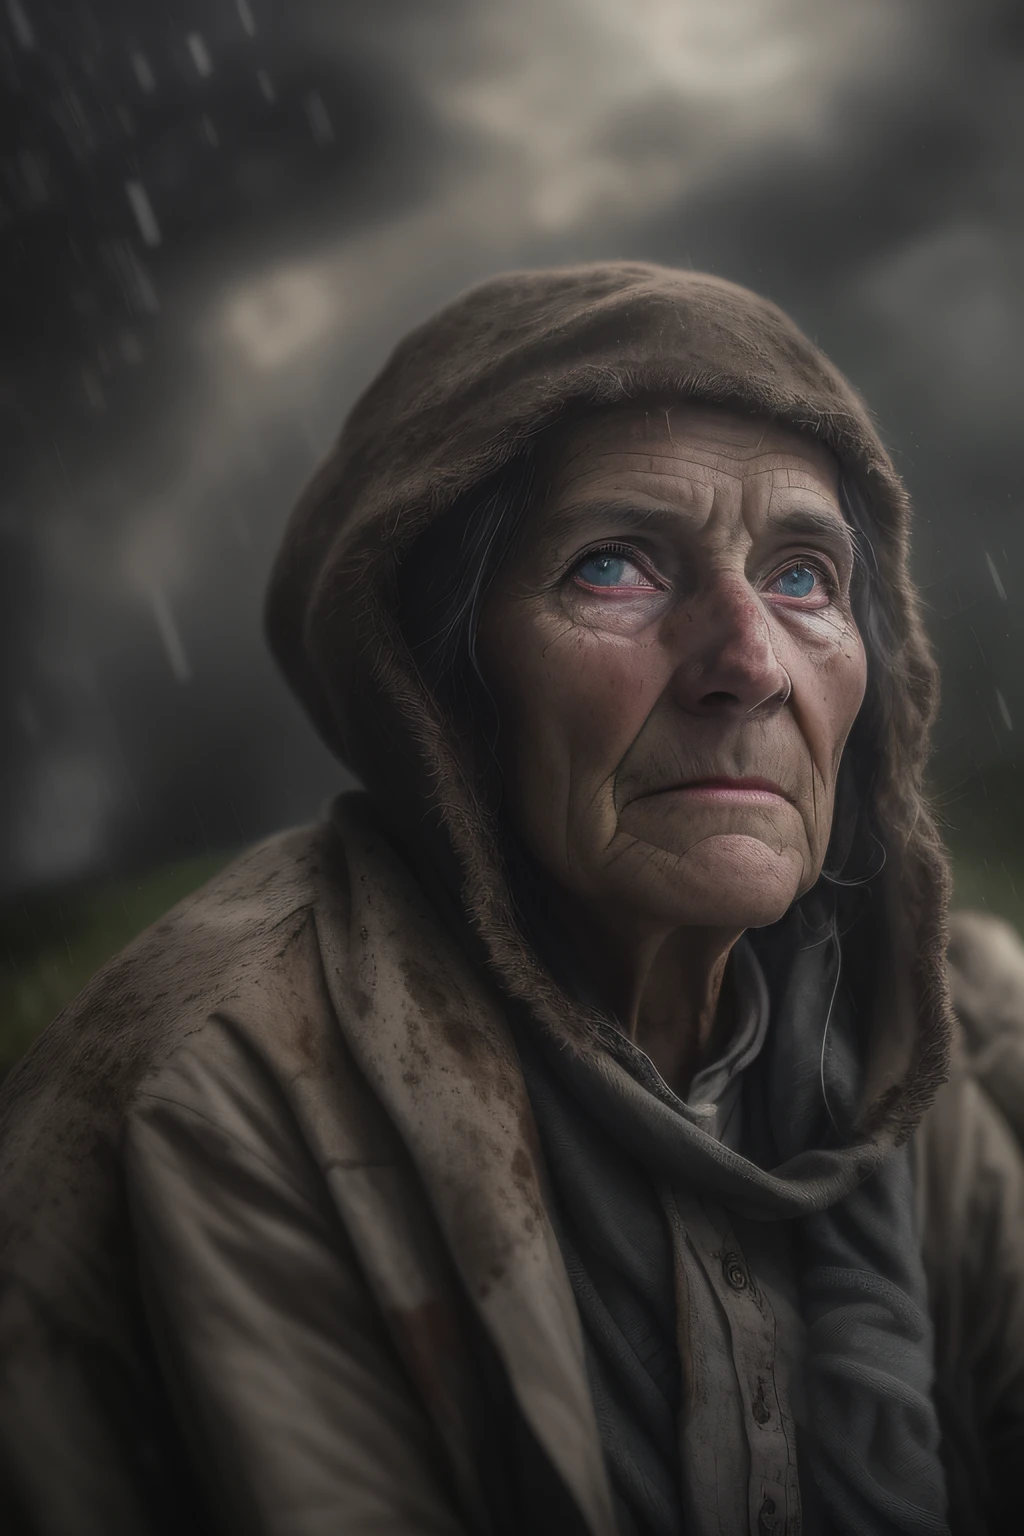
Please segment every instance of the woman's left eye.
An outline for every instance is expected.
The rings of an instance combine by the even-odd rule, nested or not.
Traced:
[[[782,595],[797,598],[809,597],[815,593],[816,587],[826,593],[832,591],[832,584],[824,572],[816,566],[801,562],[793,565],[776,577],[773,585],[782,586]]]

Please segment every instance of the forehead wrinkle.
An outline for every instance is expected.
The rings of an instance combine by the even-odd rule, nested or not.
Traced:
[[[625,449],[620,446],[596,454],[574,474],[559,473],[551,482],[554,493],[591,474],[635,473],[673,479],[678,485],[705,490],[713,486],[712,475],[735,482],[744,480],[745,476],[719,462],[711,454],[704,457],[655,452],[650,448]],[[608,469],[607,460],[618,460],[617,469]],[[698,474],[697,470],[711,473]]]
[[[851,531],[839,507],[820,486],[794,485],[788,477],[785,488],[772,483],[764,512],[764,522],[767,527],[800,534],[822,537],[853,559],[855,554],[855,545]],[[801,497],[801,501],[789,502],[787,497],[782,507],[775,511],[779,490],[794,492]],[[821,503],[816,506],[810,502]]]
[[[797,532],[821,532],[850,542],[848,527],[833,499],[820,484],[794,482],[788,471],[781,486],[773,470],[753,477],[720,476],[702,477],[673,474],[673,494],[668,504],[649,490],[615,484],[607,493],[565,498],[549,499],[546,506],[538,509],[548,535],[575,529],[589,521],[610,518],[624,519],[636,525],[654,521],[667,524],[685,514],[701,513],[703,525],[724,512],[736,509],[751,535],[756,536],[758,521],[782,527],[788,521],[785,506],[791,492],[798,499],[793,507],[793,525]],[[754,495],[744,494],[737,502],[732,494],[738,482]],[[773,510],[781,493],[784,505],[778,513]],[[808,506],[811,501],[818,503],[821,508]]]
[[[811,502],[820,504],[820,514],[815,507],[816,515],[820,515],[823,523],[827,521],[841,531],[847,530],[848,526],[836,496],[812,476],[805,479],[799,475],[795,482],[792,471],[787,471],[782,484],[778,475],[772,476],[769,482],[765,511],[766,517],[771,518],[773,508],[781,496],[784,505],[788,500],[788,493],[792,493],[794,507],[805,508]]]
[[[594,467],[592,474],[588,471],[561,477],[553,484],[539,511],[546,521],[557,514],[567,505],[575,510],[592,504],[606,511],[614,501],[623,507],[651,502],[664,507],[667,501],[676,504],[681,512],[703,507],[714,494],[714,483],[710,477],[687,474],[677,461],[652,460],[650,454],[642,454],[643,465],[639,473],[633,464],[620,465],[618,474],[614,469]],[[591,494],[587,493],[590,480],[596,481]],[[644,482],[658,481],[656,490],[649,482],[645,487]]]
[[[693,472],[699,469],[732,481],[746,482],[768,475],[784,474],[791,484],[794,474],[823,485],[821,469],[815,458],[798,456],[793,450],[780,451],[774,448],[759,453],[760,442],[747,454],[738,454],[725,447],[720,451],[705,444],[686,445],[663,436],[660,442],[604,445],[584,441],[554,469],[550,481],[553,488],[589,473],[600,473],[611,459],[618,461],[621,469],[628,470],[638,465],[641,473],[676,475],[680,478],[700,479]],[[778,463],[780,457],[800,460],[796,463]]]
[[[671,485],[667,500],[681,511],[698,512],[702,528],[735,510],[753,539],[762,520],[784,527],[785,516],[769,516],[779,491],[789,490],[836,507],[835,519],[796,518],[794,532],[819,534],[852,549],[847,526],[827,480],[821,455],[826,449],[804,454],[792,443],[793,434],[768,421],[722,421],[697,424],[696,441],[686,442],[674,437],[671,411],[609,424],[592,423],[564,438],[552,464],[547,493],[537,507],[549,538],[594,519],[627,515],[634,525],[652,520],[643,514],[642,503],[648,497],[660,502]],[[657,492],[643,486],[644,480],[659,482]],[[690,422],[683,423],[684,437],[690,437]],[[588,482],[593,482],[591,498],[587,496]],[[765,438],[776,439],[765,448]]]
[[[767,437],[773,440],[763,456],[788,455],[810,465],[817,465],[822,459],[835,465],[834,455],[828,445],[816,437],[791,425],[768,416],[750,416],[741,411],[697,402],[689,402],[669,408],[685,417],[681,429],[668,433],[674,442],[685,438],[687,425],[699,436],[712,443],[719,442],[735,459],[757,458]],[[660,425],[660,415],[654,419]],[[668,412],[665,417],[668,426]]]
[[[604,519],[636,528],[648,527],[670,532],[676,531],[685,515],[683,507],[657,503],[644,507],[642,498],[610,497],[565,504],[551,511],[544,520],[543,531],[549,539],[557,539],[563,535],[579,532],[588,526]]]
[[[724,515],[726,521],[720,532],[728,536],[730,512],[738,508],[741,522],[752,544],[764,530],[790,532],[797,536],[821,537],[837,552],[852,560],[855,547],[847,524],[839,513],[826,510],[831,504],[826,494],[813,487],[796,487],[797,493],[821,503],[814,507],[806,501],[786,505],[785,493],[795,488],[770,484],[768,498],[759,517],[757,506],[746,499],[737,506],[731,499],[723,509],[722,488],[702,482],[695,488],[711,495],[694,495],[671,505],[651,500],[643,493],[623,494],[566,502],[548,510],[543,517],[543,536],[550,541],[585,531],[588,527],[605,520],[636,529],[646,528],[675,536],[685,527],[702,532]],[[785,503],[776,510],[777,494],[782,489]]]

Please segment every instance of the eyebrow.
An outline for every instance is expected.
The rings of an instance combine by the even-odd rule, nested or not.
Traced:
[[[842,516],[809,506],[798,506],[775,515],[769,513],[766,520],[769,526],[788,533],[818,538],[845,552],[853,559],[856,552],[855,538],[849,525]]]
[[[661,505],[644,508],[631,501],[609,500],[576,503],[561,507],[545,519],[545,532],[556,539],[584,531],[588,526],[601,521],[611,521],[638,531],[648,530],[677,536],[683,514],[680,509]],[[830,546],[834,552],[851,560],[855,558],[856,548],[852,530],[840,514],[809,506],[795,506],[775,513],[768,512],[765,524],[774,531],[813,537]]]

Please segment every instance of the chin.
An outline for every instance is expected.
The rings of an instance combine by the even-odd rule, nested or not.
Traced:
[[[805,864],[796,848],[775,849],[754,836],[733,834],[708,837],[681,853],[670,849],[659,850],[659,858],[645,860],[646,868],[638,874],[638,886],[648,886],[649,905],[679,925],[706,926],[741,929],[767,926],[779,920],[801,893]]]

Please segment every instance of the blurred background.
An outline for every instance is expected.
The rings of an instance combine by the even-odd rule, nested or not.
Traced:
[[[288,509],[356,394],[407,327],[471,282],[503,268],[624,255],[707,269],[755,287],[786,307],[852,378],[871,403],[918,506],[914,564],[946,682],[933,779],[956,868],[956,900],[1024,920],[1024,657],[1021,414],[1024,329],[1024,10],[1016,0],[88,0],[0,0],[0,55],[5,127],[0,176],[3,474],[0,508],[1,826],[0,1071],[107,956],[249,839],[314,814],[342,777],[273,672],[260,635],[261,589]]]

